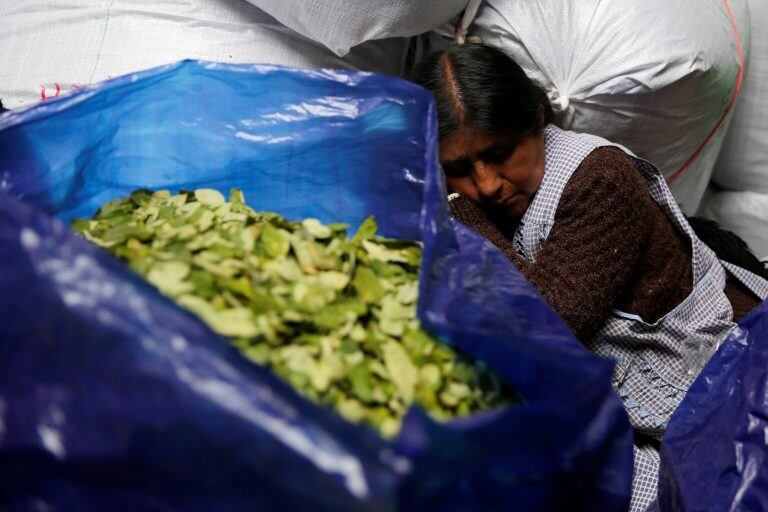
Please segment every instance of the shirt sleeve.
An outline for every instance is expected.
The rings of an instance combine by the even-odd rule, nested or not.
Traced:
[[[493,242],[510,258],[582,342],[591,339],[604,324],[614,304],[632,285],[643,244],[649,235],[649,230],[644,220],[653,203],[644,180],[629,157],[617,148],[599,148],[591,153],[574,172],[564,190],[556,212],[554,224],[534,263],[528,263],[516,253],[512,244],[479,208],[467,198],[452,201],[451,210],[457,219]]]

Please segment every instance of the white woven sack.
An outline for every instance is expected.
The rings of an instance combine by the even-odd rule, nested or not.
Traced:
[[[227,62],[268,63],[300,67],[325,67],[341,69],[360,69],[395,74],[401,74],[408,42],[404,39],[378,41],[359,47],[342,59],[323,46],[294,32],[244,0],[179,0],[167,1],[145,0],[2,0],[0,6],[0,97],[7,108],[14,108],[64,93],[68,90],[124,74],[188,58]]]
[[[469,33],[480,36],[485,43],[502,48],[518,62],[528,74],[545,86],[559,113],[559,122],[564,128],[596,134],[623,145],[658,166],[667,178],[674,195],[688,213],[695,212],[709,180],[727,128],[729,112],[742,68],[737,33],[746,41],[749,28],[749,13],[744,0],[485,0]]]
[[[719,186],[732,190],[750,190],[768,193],[768,0],[748,0],[751,15],[752,25],[749,56],[742,91],[734,112],[734,117],[715,168],[713,179]],[[764,219],[768,231],[768,214]]]
[[[716,221],[725,229],[732,231],[745,240],[754,254],[762,261],[768,261],[768,193],[764,193],[748,191],[723,191],[715,193],[706,199],[701,210],[701,215]]]
[[[278,20],[286,26],[307,37],[323,44],[339,56],[344,56],[355,46],[367,41],[397,37],[408,37],[424,33],[444,23],[463,10],[469,0],[247,0]]]

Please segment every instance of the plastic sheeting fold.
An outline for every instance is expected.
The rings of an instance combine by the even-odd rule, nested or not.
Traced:
[[[693,384],[673,416],[662,444],[662,461],[659,489],[660,511],[703,512],[717,510],[740,511],[768,510],[768,300],[764,302],[740,322],[739,326],[726,340]]]
[[[122,77],[28,109],[0,115],[0,401],[0,509],[108,510],[118,502],[123,510],[558,510],[624,511],[628,505],[632,470],[632,432],[621,404],[609,386],[613,364],[586,352],[511,263],[493,245],[449,220],[442,172],[437,164],[434,107],[429,93],[407,82],[372,74],[188,61]],[[93,214],[100,204],[138,188],[201,188],[242,189],[250,205],[295,219],[309,216],[356,225],[374,213],[384,234],[424,241],[418,313],[426,327],[467,353],[483,359],[522,394],[525,403],[442,424],[432,422],[418,407],[410,410],[399,436],[391,442],[304,399],[268,371],[249,362],[191,314],[180,309],[111,256],[70,232],[61,221]]]

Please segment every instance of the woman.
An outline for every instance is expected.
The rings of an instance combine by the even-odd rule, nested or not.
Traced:
[[[713,251],[699,240],[672,197],[661,174],[651,164],[634,157],[628,150],[595,136],[564,131],[552,125],[553,112],[546,95],[506,54],[482,44],[456,46],[426,59],[415,71],[414,80],[434,93],[438,113],[441,163],[445,172],[454,217],[495,243],[514,263],[590,350],[614,358],[617,364],[613,383],[637,432],[632,510],[645,510],[655,498],[659,458],[657,448],[669,418],[697,374],[720,343],[744,314],[768,296],[768,281],[737,266],[720,261]]]

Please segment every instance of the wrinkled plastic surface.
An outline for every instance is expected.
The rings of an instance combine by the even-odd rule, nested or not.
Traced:
[[[436,122],[430,95],[410,83],[377,75],[205,63],[188,61],[121,78],[30,109],[0,116],[0,389],[0,509],[107,510],[117,502],[130,510],[492,510],[625,510],[629,501],[632,465],[632,433],[624,412],[610,385],[612,363],[587,353],[508,260],[492,245],[449,219],[442,174],[436,163]],[[249,362],[189,313],[181,310],[111,256],[70,232],[61,221],[93,214],[99,204],[138,188],[204,188],[241,188],[253,208],[276,211],[292,219],[309,216],[356,225],[374,213],[384,235],[420,239],[425,243],[418,314],[427,327],[464,351],[484,359],[522,394],[525,404],[437,425],[415,407],[392,442],[303,399],[270,372]]]
[[[671,511],[697,512],[712,511],[747,511],[768,510],[768,300],[764,302],[741,321],[738,327],[719,349],[691,387],[670,421],[662,446],[662,461],[659,492],[660,509],[664,512]]]

